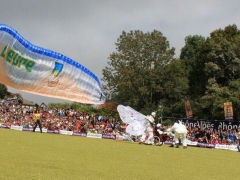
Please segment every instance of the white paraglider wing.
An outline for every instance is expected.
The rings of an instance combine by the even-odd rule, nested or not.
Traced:
[[[146,127],[142,124],[137,122],[133,124],[129,124],[126,129],[126,132],[130,134],[130,135],[139,136],[143,134],[145,130]]]
[[[142,114],[134,109],[128,106],[118,105],[117,110],[119,113],[119,115],[122,121],[127,124],[135,123],[136,121],[140,123],[145,123],[146,116]]]
[[[148,117],[144,115],[132,108],[128,106],[118,105],[117,109],[119,113],[119,115],[121,119],[124,123],[128,124],[127,129],[126,127],[126,132],[132,135],[138,136],[143,134],[145,130],[146,126],[146,117]]]

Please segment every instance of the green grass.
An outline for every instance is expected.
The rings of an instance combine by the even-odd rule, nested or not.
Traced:
[[[136,143],[116,141],[112,140],[86,138],[73,136],[26,132],[4,129],[0,129],[0,158],[1,162],[0,169],[0,179],[15,180],[95,180],[157,180],[162,179],[173,180],[180,180],[184,179],[195,180],[214,180],[239,179],[239,152],[224,150],[190,147],[186,150],[181,147],[179,149],[173,148],[169,148],[168,145],[156,146],[140,145]]]

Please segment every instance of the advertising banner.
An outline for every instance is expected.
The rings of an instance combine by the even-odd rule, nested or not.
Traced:
[[[225,120],[232,120],[233,118],[233,111],[232,102],[225,102],[224,105],[224,112]]]
[[[190,102],[189,101],[189,100],[185,102],[185,103],[186,117],[189,118],[193,117],[193,115]]]

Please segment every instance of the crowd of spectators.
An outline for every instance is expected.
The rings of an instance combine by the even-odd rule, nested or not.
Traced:
[[[87,113],[72,109],[42,109],[42,127],[49,130],[63,130],[76,132],[83,133],[97,133],[99,134],[106,133],[114,135],[121,135],[127,140],[137,140],[137,137],[130,137],[130,135],[125,132],[126,124],[120,123],[117,119],[106,117],[99,115],[87,114]],[[22,126],[25,128],[30,128],[34,127],[33,114],[35,110],[34,107],[23,106],[16,101],[12,100],[0,100],[0,124],[3,124],[7,126],[15,125],[16,126]],[[190,141],[209,144],[230,144],[237,145],[238,129],[227,130],[221,129],[218,130],[214,129],[210,129],[202,127],[187,127],[188,131],[187,137]],[[172,125],[167,125],[165,129],[169,128]]]
[[[42,115],[42,128],[50,130],[63,130],[77,132],[85,133],[89,132],[94,133],[114,133],[112,134],[124,132],[126,125],[124,124],[120,124],[118,120],[111,118],[99,115],[99,116],[91,114],[68,108],[66,109],[51,109],[47,108],[47,109],[40,108]],[[3,124],[7,126],[14,125],[18,126],[22,126],[25,128],[31,128],[34,126],[33,115],[36,107],[30,106],[23,106],[16,101],[1,100],[0,105],[0,124]]]
[[[229,130],[223,129],[215,130],[217,129],[211,129],[200,127],[188,127],[188,136],[187,138],[192,141],[196,141],[200,143],[211,144],[218,144],[229,145],[234,144],[232,145],[237,145],[238,129],[233,129]]]

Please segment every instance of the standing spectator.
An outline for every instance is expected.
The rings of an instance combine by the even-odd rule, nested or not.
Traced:
[[[35,123],[33,130],[34,133],[36,128],[38,125],[40,129],[41,134],[42,133],[42,129],[41,118],[41,114],[39,110],[37,109],[34,114],[33,117],[33,119]]]
[[[196,140],[197,139],[198,139],[202,137],[200,133],[200,128],[199,127],[195,127],[195,132],[194,132]]]
[[[209,129],[206,129],[205,135],[207,139],[208,142],[211,142],[211,133]]]
[[[76,132],[79,132],[81,125],[81,123],[79,119],[77,119],[75,124],[76,128]]]

